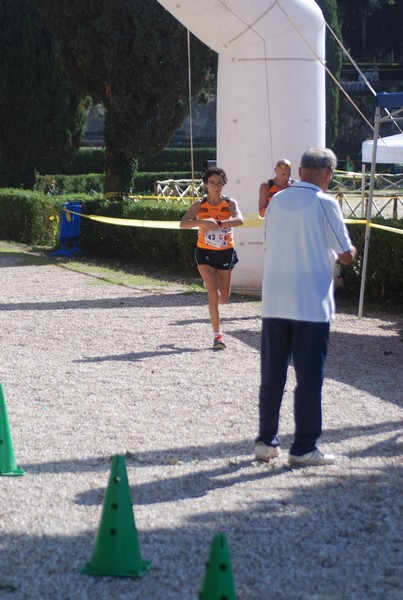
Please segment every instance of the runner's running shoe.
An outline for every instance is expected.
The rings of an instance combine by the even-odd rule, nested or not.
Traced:
[[[213,345],[213,349],[216,350],[221,350],[226,348],[226,344],[224,343],[222,334],[219,334],[214,337]]]

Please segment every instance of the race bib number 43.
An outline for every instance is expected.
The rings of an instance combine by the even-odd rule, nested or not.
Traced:
[[[206,244],[218,248],[226,247],[227,239],[226,235],[227,231],[226,229],[218,231],[206,231],[204,234],[204,239]]]

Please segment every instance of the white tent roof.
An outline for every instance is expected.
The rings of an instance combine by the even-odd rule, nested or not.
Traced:
[[[388,136],[378,140],[377,144],[376,163],[387,164],[392,164],[403,163],[403,134],[396,134],[398,135]],[[372,159],[373,140],[367,140],[362,143],[362,162],[371,163]]]

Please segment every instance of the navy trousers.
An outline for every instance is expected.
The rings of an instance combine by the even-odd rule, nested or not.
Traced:
[[[256,441],[262,441],[269,445],[278,446],[279,441],[277,436],[281,403],[287,376],[288,367],[292,358],[296,376],[296,387],[294,391],[294,414],[295,426],[294,439],[289,453],[299,456],[314,450],[322,430],[322,418],[321,397],[330,328],[328,322],[321,323],[272,318],[264,318],[262,325],[261,352],[261,382],[259,396],[259,435]]]

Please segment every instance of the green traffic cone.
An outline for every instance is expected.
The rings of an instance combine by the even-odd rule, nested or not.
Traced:
[[[100,522],[91,559],[81,570],[82,573],[93,575],[100,575],[122,577],[139,577],[145,574],[151,567],[151,561],[142,561],[135,522],[124,456],[116,455],[113,459],[107,489],[105,494]]]
[[[4,394],[2,383],[0,381],[0,475],[5,476],[20,476],[24,474],[24,470],[17,467],[14,454],[9,426],[8,418]]]
[[[213,538],[207,563],[202,588],[199,594],[199,600],[236,600],[236,595],[230,556],[226,536],[222,533],[218,533]]]

